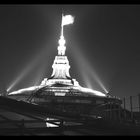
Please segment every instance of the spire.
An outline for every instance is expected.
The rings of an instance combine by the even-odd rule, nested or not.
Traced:
[[[63,14],[62,12],[62,16],[61,27],[61,33],[60,38],[58,42],[59,43],[58,50],[58,55],[65,55],[66,48],[65,44],[66,42],[64,38],[63,31],[63,23],[62,25],[63,18]]]
[[[65,44],[66,42],[64,36],[63,29],[64,31],[64,25],[72,24],[74,21],[74,17],[70,16],[72,15],[67,15],[63,16],[63,12],[62,14],[61,28],[61,33],[60,38],[58,42],[59,43],[58,50],[58,55],[65,55],[66,48]]]
[[[63,26],[62,22],[63,18],[63,14],[62,12],[62,16],[61,25],[61,36],[63,36]]]

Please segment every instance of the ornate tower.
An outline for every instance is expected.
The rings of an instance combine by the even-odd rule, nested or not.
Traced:
[[[58,53],[57,57],[56,55],[52,66],[53,70],[51,77],[47,79],[46,77],[42,82],[41,85],[46,85],[48,86],[53,84],[57,84],[60,83],[58,84],[72,85],[79,86],[78,82],[74,79],[72,79],[69,73],[70,66],[69,63],[67,56],[65,54],[66,48],[65,43],[66,43],[63,33],[64,25],[72,24],[74,20],[74,18],[70,15],[63,16],[63,13],[62,15],[61,32],[60,38],[58,42],[59,44],[58,49],[57,47]]]
[[[56,56],[54,62],[52,66],[53,70],[51,77],[58,79],[65,79],[70,78],[69,70],[70,68],[69,62],[67,58],[67,56],[65,56],[65,53],[66,49],[64,36],[61,35],[59,41],[58,52],[58,56]]]
[[[83,86],[80,86],[78,82],[70,76],[69,71],[70,67],[68,59],[66,55],[65,54],[66,48],[65,44],[66,42],[64,37],[63,32],[64,25],[72,24],[74,20],[74,18],[70,15],[63,16],[63,13],[62,15],[61,32],[59,42],[58,40],[58,44],[59,44],[57,48],[58,52],[57,57],[56,55],[52,66],[53,70],[53,71],[50,78],[45,78],[41,83],[39,86],[35,86],[23,89],[21,89],[17,91],[9,93],[9,95],[19,94],[23,94],[28,92],[32,92],[41,89],[41,93],[43,91],[46,96],[52,94],[50,95],[61,96],[70,95],[77,96],[81,96],[85,97],[90,96],[101,96],[105,97],[107,95],[98,91],[82,87]]]

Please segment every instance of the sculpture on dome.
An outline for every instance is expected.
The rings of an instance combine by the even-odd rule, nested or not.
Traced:
[[[64,17],[62,13],[62,17],[61,28],[61,34],[60,38],[58,42],[59,43],[58,50],[58,55],[65,55],[66,48],[65,44],[66,42],[64,38],[64,34],[63,36],[64,32],[63,34],[64,25],[72,24],[74,21],[74,17],[70,15],[65,15]]]

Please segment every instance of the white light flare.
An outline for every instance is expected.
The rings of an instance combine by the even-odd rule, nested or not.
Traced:
[[[22,72],[12,83],[7,89],[7,92],[9,92],[21,79],[26,75],[27,71],[28,70],[26,70]]]
[[[79,48],[75,46],[79,46],[74,44],[71,46],[74,46],[73,50],[72,48],[73,53],[71,53],[75,55],[72,55],[76,58],[75,59],[77,62],[79,70],[81,70],[80,73],[83,79],[86,83],[85,84],[89,87],[93,89],[95,88],[93,84],[92,85],[93,81],[94,81],[98,83],[98,84],[105,93],[108,93],[108,91],[105,87],[103,83],[101,81],[94,69],[93,69],[91,64],[89,62],[84,56]],[[88,77],[90,78],[87,78]]]
[[[81,87],[81,91],[91,93],[97,96],[101,96],[106,97],[106,94],[103,93],[99,91],[87,88],[85,88]]]
[[[24,93],[27,92],[25,93],[30,92],[37,90],[38,88],[39,90],[39,86],[32,86],[34,87],[30,87],[22,89],[15,91],[14,91],[10,93],[9,94],[9,95],[18,94]]]
[[[65,51],[66,49],[65,44],[66,42],[63,35],[63,27],[64,25],[73,24],[74,20],[74,17],[70,15],[65,15],[64,17],[62,13],[62,17],[61,28],[61,34],[58,44],[59,42],[58,51],[58,55],[65,55]]]
[[[105,93],[108,93],[108,91],[103,84],[95,72],[92,71],[94,70],[90,70],[89,73],[89,75],[88,74],[88,73],[83,73],[84,76],[83,76],[85,80],[88,87],[92,89],[94,89],[93,85],[94,87],[93,82],[94,80],[101,88]],[[89,76],[90,76],[91,77],[87,77]]]
[[[102,89],[102,91],[103,89],[105,93],[108,93],[108,91],[105,87],[104,85],[99,78],[95,73],[93,73],[92,69],[90,72],[91,78],[96,79],[96,81]]]
[[[32,67],[31,65],[27,67],[24,69],[25,70],[21,72],[21,73],[12,83],[7,89],[8,93],[16,84],[17,86],[17,82],[18,83],[28,74]]]
[[[24,69],[23,67],[23,69],[17,77],[12,81],[10,85],[7,89],[7,92],[9,92],[22,80],[23,80],[24,77],[28,75],[26,74],[29,74],[30,71],[34,69],[36,65],[40,64],[41,61],[42,63],[42,58],[43,60],[48,53],[49,55],[50,51],[51,48],[44,47],[39,51],[41,52],[37,52],[37,53],[33,58],[28,64]],[[43,45],[46,46],[46,45],[47,44]],[[48,46],[50,46],[49,44]],[[47,52],[47,54],[45,53]],[[47,48],[47,51],[46,50]]]

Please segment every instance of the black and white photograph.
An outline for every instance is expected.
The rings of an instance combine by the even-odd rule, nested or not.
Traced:
[[[140,4],[0,4],[0,136],[117,136],[136,136],[140,135]]]

